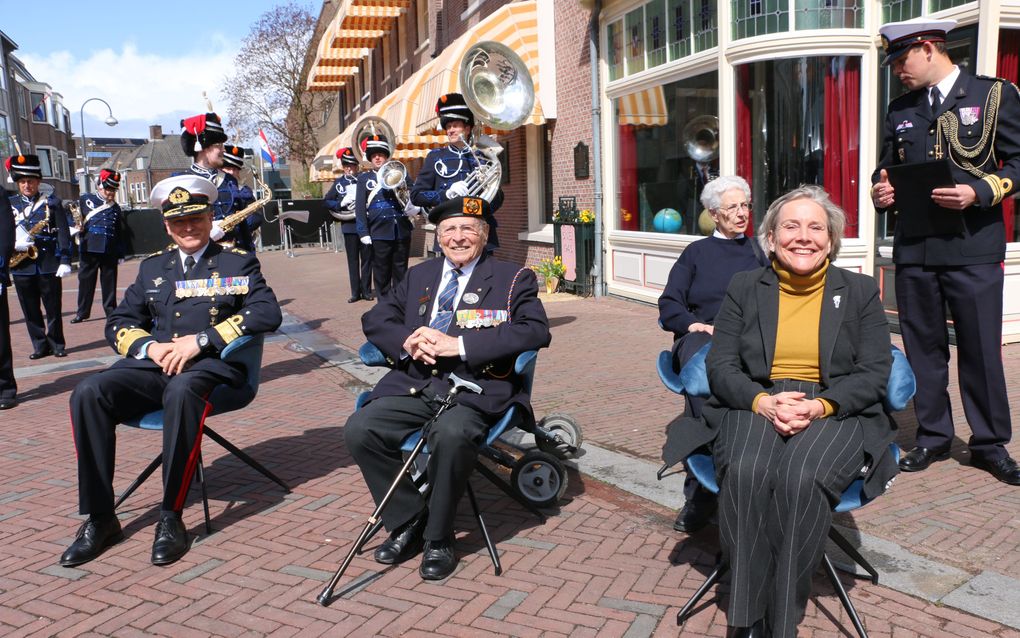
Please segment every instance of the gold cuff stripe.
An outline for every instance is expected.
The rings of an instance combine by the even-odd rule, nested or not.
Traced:
[[[226,320],[216,325],[215,329],[227,345],[235,339],[243,335],[243,330],[242,326],[244,319],[241,315],[233,315]]]
[[[127,356],[132,345],[140,338],[151,337],[150,333],[145,330],[134,328],[122,329],[117,332],[116,344],[116,348],[119,354],[123,356]]]
[[[997,176],[993,174],[989,174],[982,179],[990,186],[992,193],[991,205],[996,205],[1000,203],[1006,192],[1003,187],[1002,180]],[[1011,184],[1007,181],[1007,185],[1011,186]]]

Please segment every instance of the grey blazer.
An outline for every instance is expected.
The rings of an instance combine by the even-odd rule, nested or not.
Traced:
[[[895,436],[895,424],[884,411],[882,401],[885,395],[892,362],[890,336],[877,285],[873,278],[829,265],[826,277],[819,328],[820,381],[823,391],[819,396],[838,405],[836,419],[859,418],[862,425],[867,468],[864,489],[865,496],[871,498],[881,493],[899,470],[888,449]],[[779,281],[771,267],[735,274],[716,320],[712,347],[706,360],[712,396],[705,408],[704,431],[694,439],[708,437],[702,444],[712,440],[725,412],[731,409],[750,410],[755,396],[771,388],[770,373],[775,353],[779,306]]]

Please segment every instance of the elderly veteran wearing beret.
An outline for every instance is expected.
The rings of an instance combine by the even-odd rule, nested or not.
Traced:
[[[882,406],[892,362],[889,330],[874,279],[834,266],[845,224],[844,212],[817,186],[801,186],[773,202],[759,228],[759,240],[772,265],[734,275],[717,316],[707,367],[712,395],[700,420],[688,419],[690,450],[711,442],[718,478],[720,543],[733,575],[727,616],[731,636],[795,637],[810,593],[812,574],[821,560],[834,506],[845,488],[865,470],[863,493],[870,498],[882,492],[898,469],[888,450],[895,428]]]
[[[410,268],[405,279],[361,318],[365,336],[383,352],[394,367],[374,388],[368,404],[349,418],[345,427],[345,441],[378,504],[402,467],[400,443],[432,417],[436,409],[436,397],[447,395],[451,373],[482,387],[482,394],[460,393],[456,404],[445,412],[426,435],[430,453],[428,472],[433,487],[427,500],[423,497],[406,475],[381,517],[390,535],[374,553],[375,561],[389,565],[411,559],[425,545],[419,573],[424,580],[446,579],[456,567],[453,523],[457,506],[488,430],[510,406],[516,404],[532,419],[530,397],[522,388],[513,370],[517,355],[550,344],[548,323],[533,271],[485,255],[487,201],[458,196],[431,209],[428,220],[436,225],[443,256]]]
[[[950,351],[946,307],[953,320],[961,401],[971,436],[968,441],[971,463],[1004,483],[1020,486],[1020,467],[1006,449],[1013,433],[1001,349],[1006,241],[1002,201],[1015,195],[1020,175],[1020,89],[1003,79],[972,75],[954,64],[946,52],[945,40],[956,21],[921,18],[885,25],[880,29],[886,49],[885,62],[909,91],[889,103],[880,159],[872,178],[872,199],[877,209],[898,214],[893,247],[897,309],[906,354],[918,379],[914,405],[918,424],[915,445],[900,461],[902,471],[917,472],[948,458],[955,431],[953,412],[948,391]],[[930,197],[910,197],[892,187],[887,170],[895,165],[947,161],[954,185],[931,190]],[[959,218],[958,228],[911,229],[903,219],[929,216],[932,202]]]
[[[151,556],[152,564],[163,565],[177,561],[190,547],[181,514],[195,467],[209,392],[219,384],[240,385],[246,372],[219,359],[219,353],[238,336],[272,332],[283,320],[276,297],[263,278],[257,257],[240,249],[225,249],[209,240],[213,222],[211,202],[218,196],[215,186],[204,178],[186,174],[163,180],[152,189],[150,204],[163,210],[164,224],[175,244],[143,260],[136,280],[126,291],[122,302],[107,320],[106,338],[122,358],[109,368],[83,380],[71,394],[70,411],[78,464],[80,513],[87,516],[71,546],[61,555],[60,564],[68,567],[88,562],[124,537],[113,509],[113,482],[116,424],[160,408],[164,409],[163,446],[163,496]]]
[[[736,273],[755,269],[767,265],[767,261],[756,240],[746,234],[750,223],[750,186],[740,176],[722,176],[707,183],[699,199],[714,220],[715,228],[711,236],[694,242],[683,251],[670,271],[667,283],[658,301],[660,326],[674,335],[673,356],[674,369],[679,371],[700,348],[711,342],[715,318],[731,279]],[[703,488],[689,472],[684,483],[685,504],[676,517],[674,530],[693,534],[706,525],[716,509],[716,496]],[[701,417],[704,399],[686,394],[684,416]],[[677,461],[664,449],[664,459],[672,464]]]

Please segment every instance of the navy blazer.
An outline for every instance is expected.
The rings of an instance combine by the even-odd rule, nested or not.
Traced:
[[[71,257],[69,228],[67,221],[67,215],[59,199],[53,196],[47,198],[40,193],[30,202],[19,194],[9,197],[9,202],[15,214],[15,221],[27,232],[48,216],[48,229],[44,229],[35,236],[34,242],[38,255],[35,260],[25,259],[17,266],[11,270],[11,274],[17,276],[28,276],[42,274],[54,274],[60,265],[70,266]]]
[[[869,497],[877,496],[899,470],[888,449],[895,436],[895,424],[884,411],[883,404],[892,363],[889,329],[875,279],[830,265],[826,275],[819,328],[820,384],[823,390],[819,396],[838,405],[835,419],[859,418],[862,426],[867,470],[863,492]],[[711,441],[726,412],[733,409],[750,411],[755,397],[772,387],[770,376],[775,351],[779,312],[779,280],[771,266],[735,274],[716,319],[713,341],[706,363],[712,395],[704,409],[704,421],[690,431],[689,452]]]
[[[493,258],[483,256],[474,269],[456,309],[509,310],[510,320],[493,327],[468,329],[451,322],[448,335],[463,337],[466,360],[455,357],[442,358],[433,366],[411,359],[403,349],[403,343],[413,331],[429,323],[432,308],[438,295],[444,257],[439,257],[412,267],[399,285],[361,318],[365,336],[382,351],[394,368],[384,376],[372,392],[370,399],[388,396],[407,396],[413,387],[415,395],[430,385],[437,394],[445,395],[449,388],[447,380],[450,373],[483,387],[483,394],[464,392],[458,396],[458,402],[473,407],[490,416],[500,415],[513,404],[521,405],[531,420],[530,395],[525,392],[513,371],[516,357],[523,352],[548,346],[551,339],[547,317],[538,295],[537,278],[532,270]],[[468,301],[469,292],[477,297],[477,301]]]

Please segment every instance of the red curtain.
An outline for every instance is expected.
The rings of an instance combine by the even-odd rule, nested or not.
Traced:
[[[619,156],[620,222],[620,230],[638,230],[639,226],[636,137],[634,125],[619,125]]]
[[[824,154],[823,185],[833,201],[842,207],[846,214],[847,222],[844,237],[859,237],[859,174],[860,58],[847,56],[833,56],[825,74]]]
[[[737,135],[737,175],[744,178],[753,189],[752,143],[751,124],[751,96],[753,88],[751,84],[751,67],[748,63],[737,67],[736,131]],[[754,229],[754,220],[751,216],[749,223],[749,228]]]
[[[1020,30],[1001,30],[999,35],[997,69],[997,75],[1015,83],[1020,82]],[[1006,233],[1006,241],[1014,241],[1016,199],[1011,197],[1003,201],[1002,209]]]

